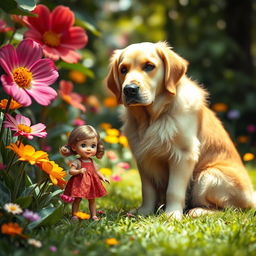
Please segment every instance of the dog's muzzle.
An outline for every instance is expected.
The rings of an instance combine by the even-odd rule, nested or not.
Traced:
[[[127,104],[135,103],[139,101],[140,101],[139,92],[139,86],[135,84],[129,84],[125,85],[125,86],[123,90],[123,94],[124,93]]]

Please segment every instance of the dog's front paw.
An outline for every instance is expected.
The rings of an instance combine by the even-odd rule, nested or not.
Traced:
[[[149,215],[153,213],[153,210],[151,208],[147,208],[147,207],[142,206],[136,209],[132,209],[134,210],[129,211],[129,213],[134,214],[142,215],[145,216]]]
[[[179,210],[171,210],[173,211],[168,211],[164,213],[169,217],[178,221],[182,220],[183,216],[183,212]]]

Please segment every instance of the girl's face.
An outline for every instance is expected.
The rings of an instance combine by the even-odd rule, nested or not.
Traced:
[[[97,149],[97,138],[95,137],[93,138],[82,140],[76,143],[76,145],[72,147],[72,150],[79,154],[82,159],[86,159],[96,155]]]

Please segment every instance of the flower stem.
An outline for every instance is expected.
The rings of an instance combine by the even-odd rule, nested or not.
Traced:
[[[25,172],[24,173],[25,165],[27,164],[23,163],[22,162],[21,166],[19,178],[17,182],[17,187],[16,185],[14,196],[14,200],[17,198],[18,194],[18,193],[20,189],[21,182]]]
[[[5,109],[3,118],[1,126],[0,135],[0,143],[4,142],[3,141],[2,136],[3,138],[4,128],[4,123],[6,115],[7,112],[8,114],[9,109],[12,99],[11,95],[9,98]]]
[[[8,44],[11,44],[12,41],[16,32],[16,28],[11,35],[9,39]]]

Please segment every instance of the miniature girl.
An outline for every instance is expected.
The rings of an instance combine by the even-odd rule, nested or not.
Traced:
[[[75,213],[78,212],[79,206],[82,198],[88,199],[90,213],[92,219],[97,220],[99,219],[96,215],[96,203],[95,198],[102,197],[107,194],[106,190],[102,184],[101,181],[109,183],[109,180],[104,177],[99,171],[96,171],[93,161],[91,157],[95,156],[100,159],[104,153],[104,147],[102,142],[98,133],[92,126],[88,125],[84,125],[76,128],[72,131],[70,135],[68,140],[68,144],[60,148],[60,152],[63,156],[78,155],[81,157],[72,162],[71,167],[69,172],[72,176],[68,182],[64,191],[64,195],[70,196],[75,198],[72,205],[72,218],[76,219]]]

